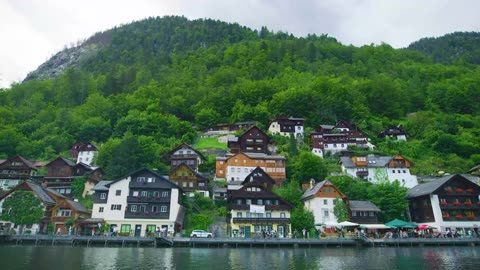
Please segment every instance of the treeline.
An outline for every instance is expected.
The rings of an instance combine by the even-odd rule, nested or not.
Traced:
[[[27,81],[0,92],[0,157],[4,158],[18,153],[28,158],[48,160],[60,153],[65,153],[75,141],[93,141],[102,146],[98,160],[110,176],[116,176],[121,171],[142,166],[164,168],[160,157],[180,142],[194,143],[197,131],[221,122],[256,120],[265,128],[270,119],[280,114],[306,118],[307,130],[312,130],[320,124],[334,124],[337,120],[346,119],[356,124],[373,139],[378,151],[385,154],[400,153],[413,161],[417,173],[432,174],[441,170],[449,172],[464,172],[480,162],[480,70],[477,65],[465,64],[447,65],[435,64],[427,57],[416,51],[406,49],[396,50],[386,44],[357,47],[342,45],[332,37],[311,35],[302,39],[286,33],[274,33],[264,27],[258,32],[238,25],[211,20],[190,21],[182,17],[148,18],[98,34],[86,42],[102,41],[102,47],[96,55],[81,63],[79,68],[69,70],[55,79],[44,81]],[[402,124],[409,134],[409,141],[405,143],[376,140],[377,134],[387,126]]]

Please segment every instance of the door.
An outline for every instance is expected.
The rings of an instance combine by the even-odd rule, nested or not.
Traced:
[[[278,227],[278,237],[280,238],[284,238],[284,227],[280,225]]]
[[[135,237],[140,237],[141,235],[141,228],[142,226],[138,224],[136,225],[135,226]]]
[[[245,226],[245,238],[251,238],[251,227],[249,226]]]

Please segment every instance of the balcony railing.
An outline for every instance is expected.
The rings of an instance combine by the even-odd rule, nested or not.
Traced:
[[[151,197],[133,196],[127,196],[127,203],[142,203],[142,202],[146,203],[150,202],[151,203],[169,203],[170,201],[170,197]]]
[[[263,224],[282,223],[290,223],[290,218],[269,218],[263,217],[265,218],[260,218],[242,217],[243,218],[238,217],[237,218],[233,218],[233,223],[248,223],[257,224],[261,223]]]
[[[136,219],[169,219],[169,212],[133,212],[127,211],[129,212],[125,212],[125,218]]]

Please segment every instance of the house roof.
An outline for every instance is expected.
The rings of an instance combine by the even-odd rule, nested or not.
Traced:
[[[17,155],[4,161],[0,163],[0,165],[3,165],[7,163],[7,162],[18,158],[19,159],[28,167],[33,170],[38,170],[38,168],[30,161],[19,155]],[[8,166],[7,164],[6,166]]]
[[[183,143],[179,145],[173,149],[169,152],[169,155],[171,155],[177,151],[179,149],[184,148],[188,148],[192,150],[196,153],[204,160],[206,160],[205,156],[202,153],[195,149],[191,146],[185,143]]]
[[[46,164],[46,166],[48,166],[55,161],[59,159],[60,159],[65,162],[68,166],[72,167],[76,165],[74,162],[62,156],[58,156],[58,157],[51,161]]]
[[[129,177],[129,176],[133,176],[138,174],[142,172],[148,172],[154,175],[160,179],[163,179],[165,183],[166,184],[171,187],[181,189],[178,185],[170,181],[161,175],[153,171],[146,168],[142,168],[118,179],[114,180],[104,186],[106,187],[110,187],[110,185],[117,182],[125,179]]]
[[[391,156],[368,155],[367,158],[367,167],[375,168],[376,167],[386,167],[393,157]],[[343,156],[345,157],[341,157],[340,161],[346,169],[347,168],[354,168],[356,167],[351,157],[347,157]]]
[[[108,185],[114,181],[107,181],[103,180],[99,182],[91,189],[93,190],[104,191],[108,191],[108,189],[107,185]]]
[[[408,192],[407,198],[413,198],[425,195],[431,194],[452,178],[457,175],[449,175],[438,178],[437,180],[436,180],[422,184],[417,185],[411,188]],[[458,176],[463,177],[459,175],[458,175]]]
[[[7,192],[0,196],[0,200],[4,199],[6,197],[17,190],[24,185],[25,185],[44,203],[48,204],[52,204],[54,205],[56,203],[54,199],[50,196],[47,190],[41,186],[33,183],[29,181],[24,181],[19,184]]]
[[[197,177],[205,180],[209,180],[204,175],[196,171],[190,166],[182,162],[178,165],[174,167],[172,167],[168,176],[162,176],[168,180],[169,180],[170,177],[169,176],[170,174],[178,169],[182,166],[188,168],[186,169],[190,171]]]
[[[67,201],[75,211],[80,212],[89,213],[89,212],[83,205],[78,202],[70,200],[67,200]]]
[[[324,180],[315,184],[316,185],[311,188],[307,189],[304,193],[301,198],[301,200],[304,200],[310,197],[315,195],[322,187],[326,185],[330,185],[335,186],[331,181],[327,179],[325,180]],[[338,189],[337,190],[341,195],[343,195]]]
[[[473,172],[477,170],[480,170],[480,164],[478,165],[477,165],[473,167],[468,171],[469,173]]]
[[[257,166],[253,171],[249,173],[241,183],[243,185],[244,185],[250,182],[259,181],[263,182],[266,181],[271,182],[269,183],[273,184],[277,183],[272,179],[268,173],[267,173],[261,168]]]
[[[349,201],[349,205],[348,206],[351,210],[360,211],[372,211],[381,212],[381,211],[376,205],[369,201],[359,201],[351,200],[353,201]]]

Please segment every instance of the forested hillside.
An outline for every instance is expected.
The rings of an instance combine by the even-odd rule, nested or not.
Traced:
[[[313,128],[320,124],[334,124],[336,120],[346,119],[356,124],[372,138],[378,152],[386,154],[401,153],[413,161],[417,173],[432,174],[441,171],[462,173],[480,162],[480,67],[469,63],[452,65],[435,64],[426,56],[414,50],[405,49],[397,50],[387,45],[355,47],[342,45],[332,37],[311,35],[302,39],[286,33],[273,33],[266,28],[256,31],[237,25],[211,20],[190,21],[182,17],[148,18],[95,35],[85,44],[99,43],[97,52],[81,61],[62,75],[53,79],[41,81],[30,80],[0,91],[0,159],[19,153],[27,158],[48,160],[60,153],[67,151],[74,141],[92,141],[101,146],[98,162],[110,176],[144,166],[164,169],[160,156],[180,142],[194,143],[198,131],[220,122],[255,120],[265,127],[269,119],[280,114],[306,118],[306,126]],[[376,136],[385,127],[402,124],[410,137],[407,143],[377,140]]]

